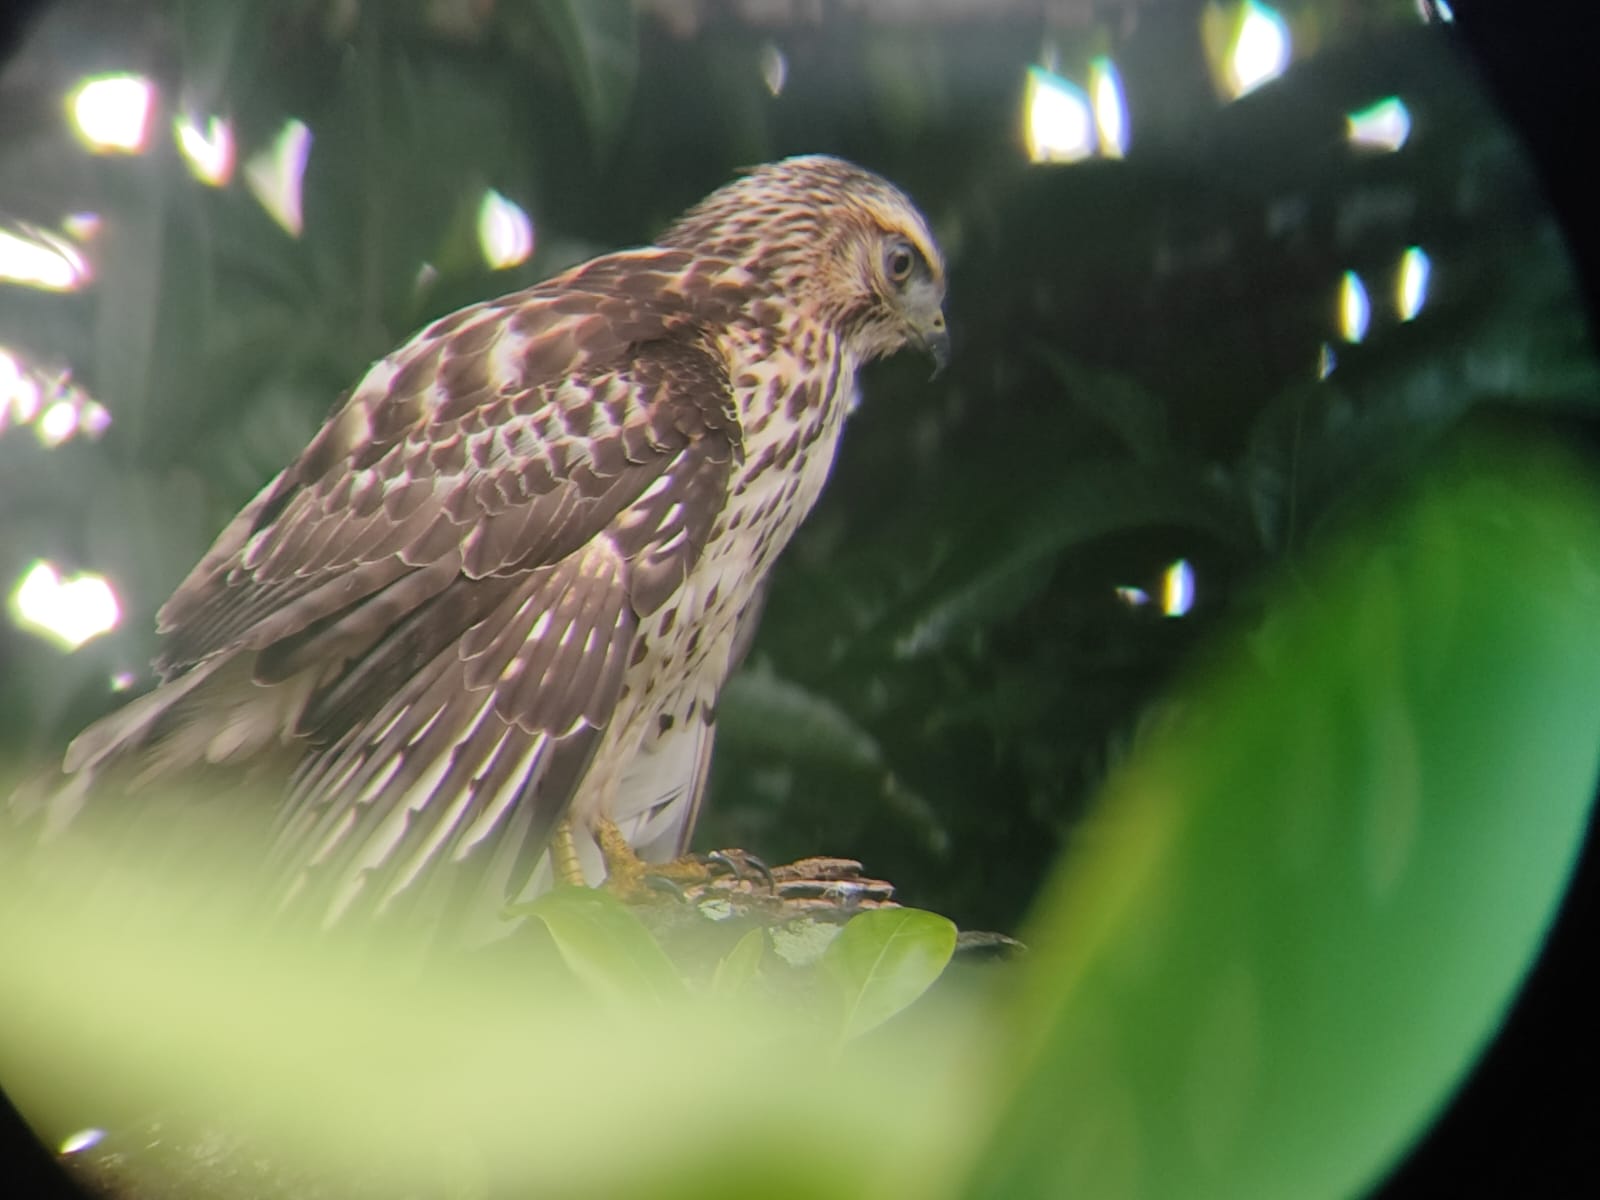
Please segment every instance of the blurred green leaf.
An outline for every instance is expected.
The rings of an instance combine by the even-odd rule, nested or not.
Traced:
[[[947,73],[942,46],[936,37],[902,29],[864,39],[863,52],[866,77],[872,92],[876,114],[891,138],[903,144],[910,142],[925,131],[945,102]]]
[[[589,134],[601,157],[615,144],[632,103],[639,64],[638,15],[632,0],[541,0],[540,9],[559,48],[589,127]]]
[[[1073,405],[1114,434],[1137,463],[1146,467],[1171,456],[1173,448],[1168,422],[1168,405],[1162,398],[1144,388],[1128,374],[1091,367],[1053,346],[1041,343],[1033,349],[1057,379]]]
[[[605,1002],[577,1001],[532,958],[469,959],[421,979],[379,939],[362,955],[257,931],[231,916],[250,893],[197,906],[183,888],[237,861],[225,879],[246,880],[259,833],[231,840],[216,808],[204,856],[170,859],[171,831],[150,823],[112,859],[63,842],[39,871],[0,871],[0,985],[9,999],[0,1062],[7,1087],[45,1128],[71,1130],[135,1100],[181,1117],[163,1136],[210,1121],[344,1195],[383,1195],[460,1177],[462,1152],[491,1192],[558,1194],[933,1196],[1335,1197],[1356,1194],[1413,1136],[1488,1037],[1536,950],[1580,844],[1595,781],[1600,704],[1600,491],[1547,454],[1507,463],[1496,454],[1464,457],[1408,511],[1324,562],[1221,674],[1194,683],[1168,730],[1116,780],[1076,840],[1034,920],[1016,994],[993,1008],[981,992],[899,1014],[940,976],[956,943],[953,925],[927,912],[892,908],[857,914],[821,953],[837,1038],[820,1044],[817,1016],[745,988],[692,996],[633,914],[606,892],[556,891],[523,911],[545,924],[568,968]],[[726,1083],[804,1077],[833,1049],[828,1105],[804,1089]],[[720,968],[722,983],[749,976],[761,946],[747,936]]]
[[[881,749],[868,730],[827,697],[763,668],[754,668],[737,673],[723,690],[719,735],[744,745],[880,774],[886,767]]]
[[[530,904],[516,907],[512,912],[539,920],[549,931],[569,969],[601,999],[614,1006],[625,1009],[643,1002],[660,1003],[682,996],[683,983],[675,967],[639,919],[621,901],[605,890],[562,886],[542,896]]]
[[[1056,874],[1027,939],[1035,953],[1012,1064],[1019,1088],[1000,1114],[973,1196],[1346,1196],[1360,1193],[1436,1112],[1493,1032],[1541,943],[1580,846],[1595,787],[1600,723],[1600,491],[1557,455],[1492,453],[1458,456],[1406,511],[1321,563],[1296,603],[1279,606],[1250,644],[1263,650],[1190,687],[1177,725],[1111,785]]]
[[[757,979],[766,944],[766,930],[756,927],[744,934],[718,962],[713,975],[711,988],[714,993],[725,995],[743,994]]]
[[[943,971],[954,951],[957,932],[953,923],[939,915],[905,907],[867,911],[852,917],[823,953],[820,965],[834,982],[841,1007],[840,1037],[843,1041],[866,1033],[907,1008],[931,986]]]
[[[1109,534],[1156,526],[1181,527],[1203,532],[1232,547],[1253,541],[1244,507],[1220,486],[1173,469],[1144,467],[1132,461],[1078,463],[1022,501],[1016,522],[1004,530],[986,529],[959,554],[950,556],[952,562],[899,617],[894,645],[897,656],[911,658],[936,651],[965,632],[1004,620],[1035,595],[1063,553]]]

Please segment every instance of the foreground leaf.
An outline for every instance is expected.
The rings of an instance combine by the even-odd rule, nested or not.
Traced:
[[[624,1007],[679,998],[683,993],[683,984],[673,964],[637,916],[612,894],[600,889],[561,887],[516,910],[545,924],[569,969],[601,998],[614,1005]]]
[[[935,914],[914,909],[900,908],[865,912],[853,917],[830,943],[821,960],[822,969],[835,981],[842,1001],[841,1041],[870,1031],[906,1008],[925,992],[944,970],[954,952],[957,930],[952,922]]]
[[[722,995],[735,995],[744,993],[757,978],[766,943],[766,931],[760,927],[748,931],[717,964],[712,981],[712,991]]]
[[[1017,1197],[1339,1197],[1360,1194],[1427,1124],[1491,1036],[1539,948],[1580,846],[1595,784],[1600,723],[1600,494],[1554,455],[1466,455],[1399,517],[1322,566],[1303,593],[1271,616],[1227,672],[1190,690],[1177,730],[1117,780],[1091,816],[1035,920],[1029,985],[1016,1016],[1015,1097],[995,1118],[993,1142],[969,1194]]]

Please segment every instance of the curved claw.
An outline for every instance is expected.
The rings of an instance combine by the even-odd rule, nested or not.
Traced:
[[[682,886],[674,880],[663,875],[652,872],[645,872],[641,878],[645,887],[653,891],[665,893],[684,903],[688,903],[690,898]]]
[[[738,881],[745,881],[748,877],[744,868],[751,868],[763,878],[769,892],[776,892],[776,880],[770,867],[759,857],[744,851],[715,850],[708,853],[705,857],[707,862],[722,866]]]

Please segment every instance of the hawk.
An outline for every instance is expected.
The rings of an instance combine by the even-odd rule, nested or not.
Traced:
[[[78,791],[110,767],[138,781],[287,752],[293,762],[272,851],[288,905],[309,906],[323,925],[469,891],[500,907],[558,881],[593,883],[632,864],[683,854],[704,792],[719,692],[754,621],[764,578],[822,490],[863,363],[913,345],[946,362],[945,267],[926,220],[904,194],[881,177],[834,157],[806,155],[754,168],[692,207],[651,246],[599,256],[536,286],[441,317],[371,368],[297,459],[246,505],[158,613],[160,685],[79,735],[63,762]]]

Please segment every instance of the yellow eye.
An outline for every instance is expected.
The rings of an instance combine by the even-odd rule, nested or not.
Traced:
[[[916,265],[917,255],[913,247],[900,239],[889,243],[885,250],[884,264],[887,277],[896,284],[900,284],[909,279]]]

